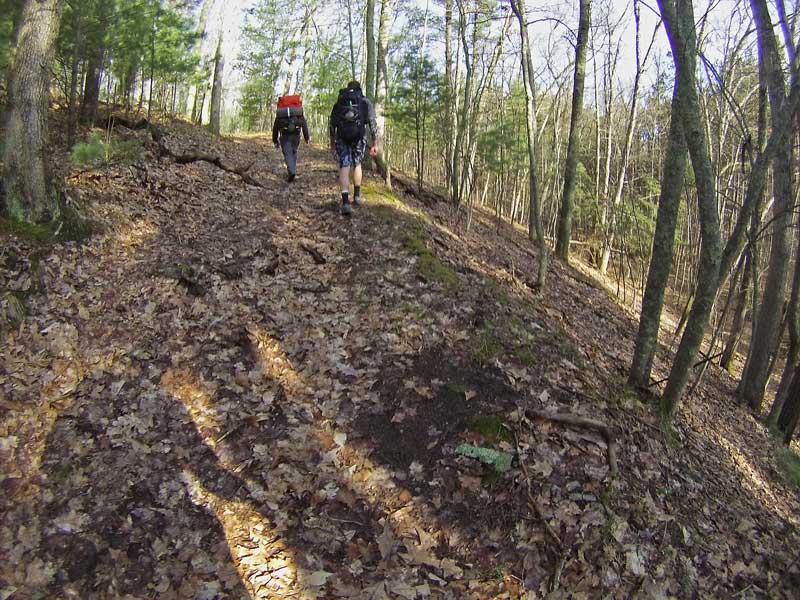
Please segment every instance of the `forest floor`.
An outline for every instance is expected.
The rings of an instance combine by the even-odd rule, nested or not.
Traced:
[[[529,287],[536,259],[524,235],[479,213],[468,233],[444,204],[424,205],[369,180],[363,205],[350,220],[338,214],[335,164],[322,149],[302,146],[298,180],[287,185],[280,155],[264,137],[216,140],[199,129],[175,122],[165,129],[167,146],[177,155],[194,149],[243,166],[262,188],[206,162],[158,161],[146,132],[118,131],[149,148],[136,164],[87,169],[70,168],[63,146],[52,150],[59,171],[101,231],[84,242],[42,246],[5,234],[0,259],[0,286],[23,298],[27,317],[6,335],[0,353],[0,600],[39,598],[456,598],[797,598],[800,581],[798,565],[800,493],[784,484],[774,462],[775,445],[762,426],[733,402],[733,379],[714,369],[684,405],[672,440],[657,429],[652,398],[638,398],[624,386],[637,322],[588,276],[552,260],[547,290],[538,298]],[[569,417],[565,423],[548,417],[558,412],[607,424],[608,430]],[[467,455],[478,446],[488,464]]]

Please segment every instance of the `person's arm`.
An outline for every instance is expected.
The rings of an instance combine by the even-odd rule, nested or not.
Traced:
[[[302,116],[301,124],[302,122],[302,131],[304,139],[307,145],[310,141],[310,135],[306,118]]]
[[[277,146],[278,144],[278,118],[276,117],[273,124],[272,135],[272,140],[273,144]]]

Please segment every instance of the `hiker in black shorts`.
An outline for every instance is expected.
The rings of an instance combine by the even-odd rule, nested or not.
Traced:
[[[352,215],[352,210],[349,192],[351,174],[354,187],[352,204],[358,206],[361,201],[362,164],[367,145],[367,128],[369,131],[372,142],[369,152],[371,156],[377,156],[379,149],[378,131],[374,107],[371,101],[363,95],[360,83],[352,80],[345,89],[340,90],[338,99],[332,110],[329,123],[330,144],[332,153],[338,160],[340,172],[341,196],[342,200],[341,209],[343,215]]]

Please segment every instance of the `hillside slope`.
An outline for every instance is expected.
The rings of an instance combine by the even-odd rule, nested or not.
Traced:
[[[796,597],[800,584],[797,556],[800,496],[782,484],[770,457],[771,442],[761,427],[732,404],[729,381],[711,372],[678,421],[678,441],[670,445],[654,425],[651,409],[623,388],[636,322],[589,279],[554,262],[545,296],[536,298],[526,283],[535,269],[529,243],[519,233],[479,218],[467,235],[444,205],[424,206],[369,182],[365,205],[349,220],[337,214],[335,164],[319,149],[302,147],[298,180],[285,184],[280,156],[264,138],[214,140],[201,131],[176,122],[165,130],[165,142],[175,155],[198,149],[231,165],[249,165],[250,183],[205,161],[186,164],[156,157],[156,146],[144,132],[120,131],[149,148],[137,164],[82,171],[59,164],[87,211],[105,229],[85,242],[43,249],[15,238],[4,239],[2,286],[23,292],[28,317],[6,336],[0,355],[0,459],[2,463],[0,598],[28,598],[725,598]],[[493,466],[466,454],[476,449],[496,461]]]

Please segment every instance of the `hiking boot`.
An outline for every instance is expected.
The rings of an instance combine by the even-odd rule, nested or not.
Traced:
[[[355,207],[358,207],[362,205],[362,200],[360,196],[361,195],[357,195],[353,197],[353,201],[352,202]]]
[[[296,176],[296,174],[294,173],[289,173],[287,177],[287,179],[289,183],[293,182]]]
[[[351,216],[353,211],[352,210],[351,203],[347,202],[349,203],[342,203],[341,210],[341,214],[345,216]]]

